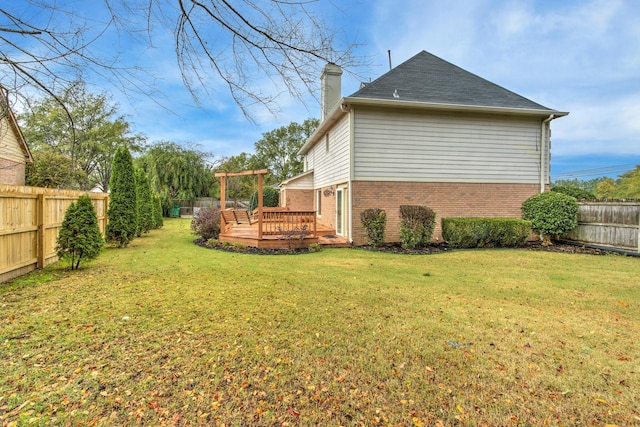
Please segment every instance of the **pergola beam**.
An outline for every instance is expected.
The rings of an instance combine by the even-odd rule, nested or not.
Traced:
[[[237,176],[258,175],[262,175],[270,173],[268,169],[263,169],[261,170],[250,170],[239,172],[219,172],[215,173],[215,177],[230,177]]]

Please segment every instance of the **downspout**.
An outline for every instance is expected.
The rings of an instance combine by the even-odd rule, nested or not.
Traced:
[[[547,129],[548,123],[554,119],[556,115],[551,114],[548,118],[542,121],[541,128],[541,142],[540,165],[540,193],[544,193],[546,184],[546,155],[548,144],[548,134]]]

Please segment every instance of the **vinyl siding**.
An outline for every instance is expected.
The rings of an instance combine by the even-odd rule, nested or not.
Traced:
[[[307,154],[307,170],[314,169],[314,188],[320,188],[325,186],[347,181],[350,175],[350,159],[349,154],[350,148],[349,125],[349,114],[344,114],[342,118],[328,131],[329,139],[329,150],[326,149],[326,135],[321,138],[312,148]]]
[[[21,147],[21,145],[15,133],[13,126],[11,126],[8,119],[5,116],[0,122],[0,158],[7,159],[19,163],[26,163],[25,155]]]
[[[539,183],[540,171],[540,120],[535,118],[520,118],[515,116],[475,115],[450,113],[396,112],[368,109],[358,109],[355,113],[355,129],[354,180],[445,182]]]

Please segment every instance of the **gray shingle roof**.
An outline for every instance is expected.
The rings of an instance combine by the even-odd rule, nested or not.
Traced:
[[[552,110],[493,83],[450,63],[423,50],[416,55],[365,86],[349,97],[361,98],[408,101],[459,105],[542,110]]]

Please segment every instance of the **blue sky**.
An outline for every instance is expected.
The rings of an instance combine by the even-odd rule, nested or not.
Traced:
[[[313,5],[338,32],[340,36],[362,44],[355,53],[371,58],[372,66],[343,74],[343,97],[355,92],[361,79],[375,79],[388,70],[387,50],[391,50],[393,64],[397,65],[424,49],[467,70],[550,108],[571,113],[552,122],[552,178],[574,171],[588,171],[573,175],[586,179],[606,174],[614,176],[640,163],[640,12],[640,2],[636,0],[529,1],[525,0],[403,0],[382,0],[354,1],[321,0]],[[177,68],[170,34],[157,34],[152,48],[113,36],[100,46],[115,46],[124,51],[123,62],[142,64],[158,78],[152,83],[166,109],[145,96],[125,95],[107,86],[96,86],[97,90],[108,90],[136,131],[147,135],[150,141],[161,140],[199,144],[202,149],[218,156],[230,156],[245,152],[253,152],[254,143],[266,132],[294,121],[300,122],[309,117],[319,117],[319,105],[311,95],[302,103],[283,94],[277,95],[281,112],[276,117],[261,109],[254,110],[256,125],[248,122],[220,82],[209,81],[207,87],[212,99],[205,99],[199,107],[184,88]],[[278,89],[267,83],[262,90],[278,93]]]

